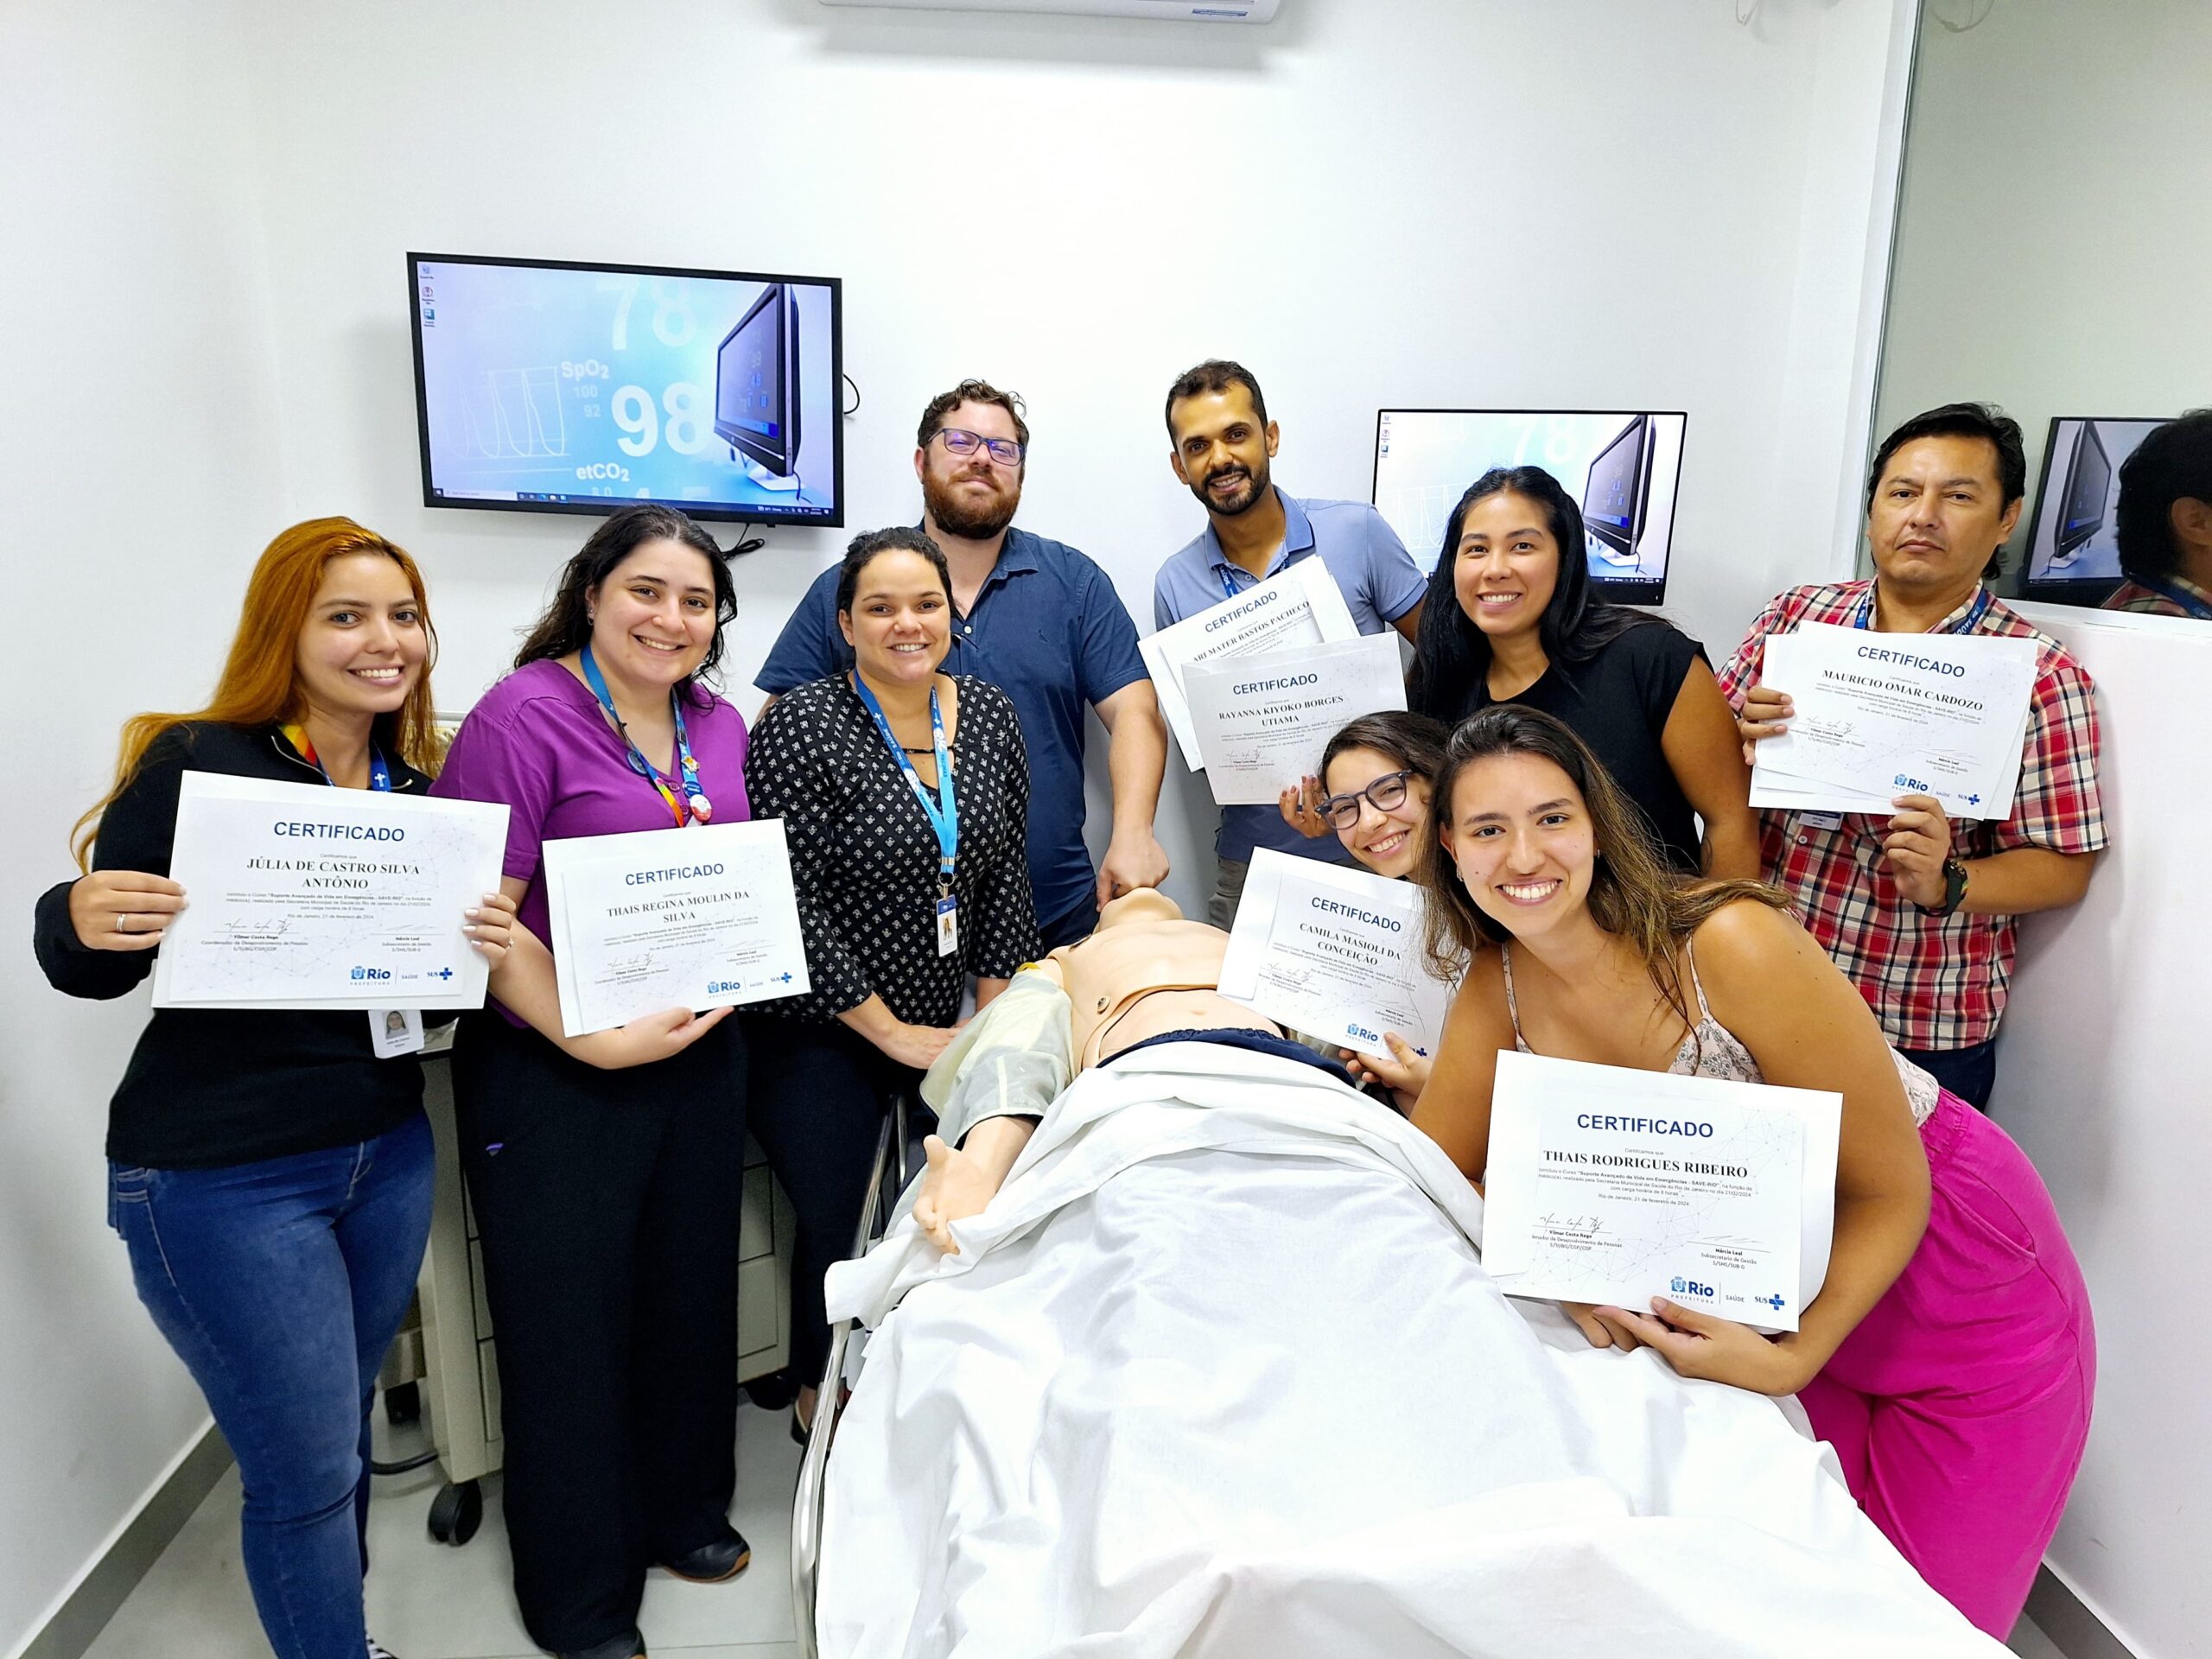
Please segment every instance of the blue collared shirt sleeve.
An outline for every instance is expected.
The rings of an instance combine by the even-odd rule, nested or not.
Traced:
[[[1155,576],[1154,601],[1155,631],[1164,629],[1179,620],[1173,613],[1169,596],[1168,566],[1163,565]]]
[[[1081,591],[1078,682],[1083,701],[1096,705],[1147,675],[1139,648],[1136,629],[1109,576],[1088,560]]]
[[[1429,584],[1397,535],[1380,512],[1370,507],[1367,511],[1367,578],[1370,585],[1370,599],[1378,614],[1393,624],[1421,601]]]
[[[843,671],[853,660],[836,625],[836,568],[830,569],[812,582],[790,616],[753,682],[760,690],[779,696],[802,684]]]

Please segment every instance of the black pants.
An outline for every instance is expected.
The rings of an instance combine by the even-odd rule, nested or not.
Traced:
[[[761,1014],[748,1028],[751,1073],[749,1094],[752,1128],[795,1211],[796,1235],[791,1286],[791,1356],[794,1376],[807,1387],[819,1383],[830,1343],[823,1281],[829,1266],[851,1255],[879,1130],[894,1090],[918,1084],[921,1073],[894,1062],[842,1024],[800,1022]]]
[[[1961,1049],[1929,1051],[1901,1051],[1908,1058],[1933,1076],[1940,1086],[1986,1113],[1993,1090],[1996,1039],[1993,1039]]]
[[[1039,925],[1040,943],[1039,947],[1040,957],[1062,945],[1071,944],[1089,937],[1096,929],[1099,910],[1094,893],[1090,893],[1062,916]]]
[[[743,1038],[732,1020],[673,1058],[628,1071],[603,1071],[569,1058],[548,1040],[490,1012],[464,1017],[453,1061],[463,1165],[479,1227],[500,1376],[506,1518],[519,1608],[531,1638],[548,1649],[576,1649],[621,1637],[635,1627],[646,1568],[720,1537],[734,1491],[737,1358],[736,1307],[746,1107]]]

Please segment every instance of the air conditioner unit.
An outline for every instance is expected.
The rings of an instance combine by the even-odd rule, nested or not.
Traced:
[[[1266,23],[1274,19],[1281,0],[821,0],[825,5],[886,9],[1007,12],[1129,17],[1159,20]]]

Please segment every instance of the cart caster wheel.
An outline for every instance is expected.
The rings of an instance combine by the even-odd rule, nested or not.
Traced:
[[[457,1547],[466,1545],[477,1532],[483,1516],[483,1500],[480,1483],[474,1481],[443,1485],[435,1497],[429,1511],[428,1531],[435,1541]]]
[[[753,1405],[767,1411],[779,1411],[788,1408],[798,1399],[798,1381],[788,1367],[757,1377],[741,1385],[747,1398]]]
[[[389,1424],[395,1426],[409,1426],[420,1421],[422,1409],[419,1384],[410,1382],[385,1389],[383,1396],[385,1414]]]

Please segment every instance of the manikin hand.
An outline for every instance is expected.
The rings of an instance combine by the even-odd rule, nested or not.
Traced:
[[[958,1253],[950,1230],[950,1224],[982,1212],[997,1192],[1001,1178],[975,1154],[950,1147],[941,1137],[932,1135],[924,1139],[926,1171],[913,1209],[916,1220],[930,1240],[948,1255]]]

